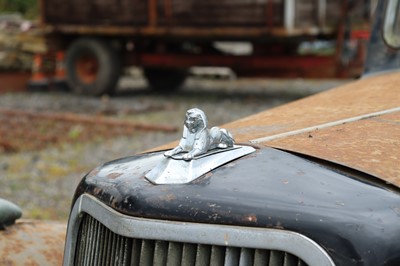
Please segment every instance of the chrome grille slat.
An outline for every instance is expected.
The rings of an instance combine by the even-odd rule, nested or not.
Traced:
[[[111,265],[126,265],[130,261],[131,245],[131,239],[120,236],[110,231],[96,220],[86,216],[82,222],[80,233],[79,241],[77,245],[77,250],[75,260],[75,265]]]
[[[148,240],[142,240],[142,244],[140,256],[140,266],[148,266],[153,264],[154,245],[154,241]]]
[[[101,234],[100,232],[102,227],[100,226],[98,221],[95,220],[96,222],[95,234],[95,249],[96,251],[100,251],[100,247]],[[94,257],[93,263],[94,265],[98,265],[99,260],[100,256],[99,252],[95,252]]]
[[[182,253],[183,247],[182,243],[172,242],[169,243],[168,253],[169,254],[167,261],[167,266],[172,266],[179,265],[182,259]]]
[[[211,257],[211,261],[210,265],[223,265],[225,256],[225,250],[223,247],[219,246],[212,246]]]
[[[234,266],[261,266],[302,266],[307,265],[299,258],[289,253],[275,250],[245,248],[226,246],[173,242],[174,241],[140,239],[125,237],[114,233],[89,215],[85,215],[82,220],[78,236],[75,257],[75,265],[110,265],[133,266],[149,266],[153,265],[158,266],[203,266],[210,265],[221,266],[225,265]]]
[[[197,247],[196,262],[195,266],[206,266],[210,265],[211,250],[211,246],[210,245],[206,245],[200,244]]]
[[[122,237],[118,235],[115,236],[117,236],[116,239],[116,250],[115,259],[116,263],[114,264],[118,265],[121,265],[122,261],[122,256],[121,251],[122,253]]]
[[[253,265],[254,251],[253,249],[246,248],[242,248],[241,251],[240,255],[239,266],[242,266]]]
[[[88,223],[88,227],[87,234],[88,232],[87,245],[87,252],[85,257],[85,264],[90,265],[91,252],[92,250],[91,246],[93,242],[92,241],[92,228],[91,223],[92,225],[92,219],[89,219]]]
[[[120,254],[120,265],[123,266],[125,265],[129,258],[128,250],[130,250],[129,247],[131,242],[132,241],[127,238],[123,238],[125,237],[120,236],[121,245]]]
[[[93,238],[93,246],[91,262],[93,265],[97,265],[97,261],[98,255],[97,253],[98,249],[98,235],[99,225],[97,220],[92,219],[93,221],[91,230],[93,231],[92,240]]]
[[[168,253],[168,242],[164,241],[156,241],[155,246],[154,258],[154,262],[153,265],[156,266],[162,266],[166,265]]]
[[[227,247],[226,250],[225,255],[225,259],[224,266],[238,265],[239,261],[240,249],[232,247]]]
[[[270,253],[269,265],[272,266],[284,265],[283,264],[284,258],[284,254],[282,252],[278,251],[271,250]]]
[[[78,238],[82,241],[78,242],[77,243],[77,252],[75,260],[75,264],[83,264],[83,261],[85,252],[81,252],[82,248],[84,249],[88,246],[85,245],[86,238],[87,240],[86,235],[88,232],[87,228],[86,230],[87,224],[83,222],[82,221],[81,231],[80,229]]]
[[[195,260],[196,256],[197,246],[193,244],[185,243],[184,242],[183,247],[182,256],[181,265],[190,266],[194,266],[195,264]]]
[[[99,246],[98,259],[99,257],[98,264],[100,266],[104,266],[105,262],[103,258],[105,257],[107,252],[107,248],[105,244],[107,238],[106,238],[108,230],[103,226],[99,223],[100,231],[99,242]]]
[[[132,256],[131,266],[139,266],[140,262],[140,258],[142,243],[141,243],[142,241],[138,239],[134,239],[133,241],[132,248],[132,252],[131,250]]]
[[[106,258],[104,262],[104,264],[105,264],[110,261],[111,257],[111,249],[110,249],[108,244],[106,244],[105,247],[106,251],[105,258]],[[110,240],[112,232],[109,230],[107,230],[106,239],[106,243],[110,243]]]
[[[90,261],[90,256],[87,255],[90,254],[91,249],[90,246],[92,243],[91,238],[92,240],[91,233],[92,235],[91,226],[92,219],[90,219],[88,220],[87,229],[87,241],[86,239],[87,244],[86,251],[84,255],[84,258],[85,264],[89,265]]]
[[[115,259],[116,246],[115,244],[116,236],[115,234],[111,234],[111,243],[110,247],[114,247],[111,249],[110,260],[108,261],[113,261],[114,257]]]
[[[297,266],[298,262],[297,258],[294,256],[288,253],[284,253],[284,261],[283,265],[286,266]]]
[[[269,261],[269,252],[266,250],[257,249],[255,250],[254,259],[254,266],[260,266],[269,265],[267,264]]]

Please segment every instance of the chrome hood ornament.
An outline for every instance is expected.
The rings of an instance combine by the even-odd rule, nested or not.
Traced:
[[[207,127],[208,124],[207,119],[203,111],[196,108],[194,108],[187,111],[184,123],[183,135],[178,146],[171,150],[164,153],[165,156],[175,159],[182,159],[188,161],[192,160],[195,157],[207,153],[207,151],[217,148],[226,148],[233,147],[234,143],[233,136],[225,129],[221,129],[217,127],[214,127],[209,130]],[[186,153],[182,155],[177,155],[183,152]]]
[[[177,147],[164,153],[164,157],[158,165],[146,174],[146,178],[151,182],[155,184],[183,184],[188,183],[208,172],[228,162],[254,152],[254,147],[234,145],[234,139],[231,133],[225,129],[214,127],[210,129],[207,128],[208,124],[207,119],[203,111],[197,108],[194,108],[187,111],[184,123],[183,135]]]

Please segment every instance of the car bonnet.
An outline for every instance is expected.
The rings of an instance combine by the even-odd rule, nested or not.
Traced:
[[[238,142],[248,141],[275,148],[307,155],[332,162],[358,170],[380,178],[384,181],[400,187],[400,169],[399,165],[400,157],[400,72],[365,78],[334,89],[270,110],[230,123],[223,126],[231,130]]]

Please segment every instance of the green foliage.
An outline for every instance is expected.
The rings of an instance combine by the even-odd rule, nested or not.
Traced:
[[[39,7],[38,0],[0,0],[0,14],[5,13],[18,13],[22,14],[25,18],[32,19],[34,19],[38,17],[39,13]]]
[[[81,127],[83,126],[76,125],[78,126],[75,126],[69,130],[68,135],[69,138],[75,140],[73,139],[78,139],[82,134],[82,133],[84,130],[85,129]]]

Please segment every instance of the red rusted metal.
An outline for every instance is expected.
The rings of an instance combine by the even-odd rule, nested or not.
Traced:
[[[396,73],[361,79],[332,90],[327,91],[307,98],[248,117],[226,125],[222,125],[222,127],[229,129],[235,137],[238,142],[244,142],[249,140],[283,133],[343,119],[393,108],[398,107],[400,102],[400,75]]]
[[[97,61],[95,57],[91,56],[81,56],[77,61],[75,65],[75,67],[77,74],[79,78],[83,82],[87,84],[90,84],[96,80],[98,75],[99,70],[99,66]]]
[[[140,64],[146,66],[167,66],[172,64],[177,67],[187,67],[196,64],[200,66],[207,66],[214,65],[229,66],[235,68],[269,68],[273,67],[278,68],[307,68],[320,67],[333,62],[334,58],[330,56],[280,56],[272,57],[250,56],[236,56],[214,55],[189,55],[167,54],[142,54],[139,59]]]
[[[266,19],[267,29],[268,27],[271,31],[272,30],[274,26],[274,5],[273,0],[269,0],[267,1],[266,2],[266,12],[265,10],[266,15]]]
[[[131,58],[138,61],[132,63],[144,66],[158,66],[183,68],[193,66],[211,66],[218,65],[232,68],[243,76],[256,76],[260,75],[267,76],[282,76],[318,78],[319,77],[335,77],[335,56],[244,56],[205,55],[188,55],[166,54],[141,54],[136,58]]]
[[[65,81],[66,76],[65,63],[65,52],[63,51],[58,51],[55,56],[55,73],[54,77],[55,81]]]
[[[157,0],[148,0],[148,24],[150,28],[156,27],[157,25],[157,19],[158,21],[157,12]]]
[[[368,40],[370,37],[370,31],[364,29],[362,30],[353,30],[351,33],[351,39],[364,40]]]
[[[3,71],[5,72],[0,72],[0,93],[13,92],[18,92],[25,91],[27,87],[27,84],[31,76],[31,72],[26,72],[8,71],[10,72]]]
[[[282,149],[304,154],[333,162],[356,169],[381,178],[387,182],[400,186],[400,167],[394,167],[400,159],[400,111],[395,113],[383,115],[322,129],[315,130],[266,143],[266,145]]]
[[[397,164],[400,157],[400,115],[398,111],[389,115],[374,116],[369,119],[361,120],[343,126],[338,125],[281,138],[275,137],[290,132],[294,132],[299,130],[324,124],[392,109],[399,108],[400,98],[400,74],[392,73],[362,79],[333,90],[328,91],[270,110],[221,126],[230,130],[238,142],[242,142],[262,138],[261,144],[311,155],[343,164],[377,176],[400,187],[399,169],[391,165]],[[391,172],[387,169],[396,170]]]
[[[168,26],[172,26],[173,13],[172,4],[172,0],[164,0],[164,12],[166,23]]]
[[[51,266],[62,265],[63,252],[66,232],[66,223],[62,222],[54,222],[38,221],[22,220],[8,227],[4,230],[0,230],[0,265],[32,265]]]

